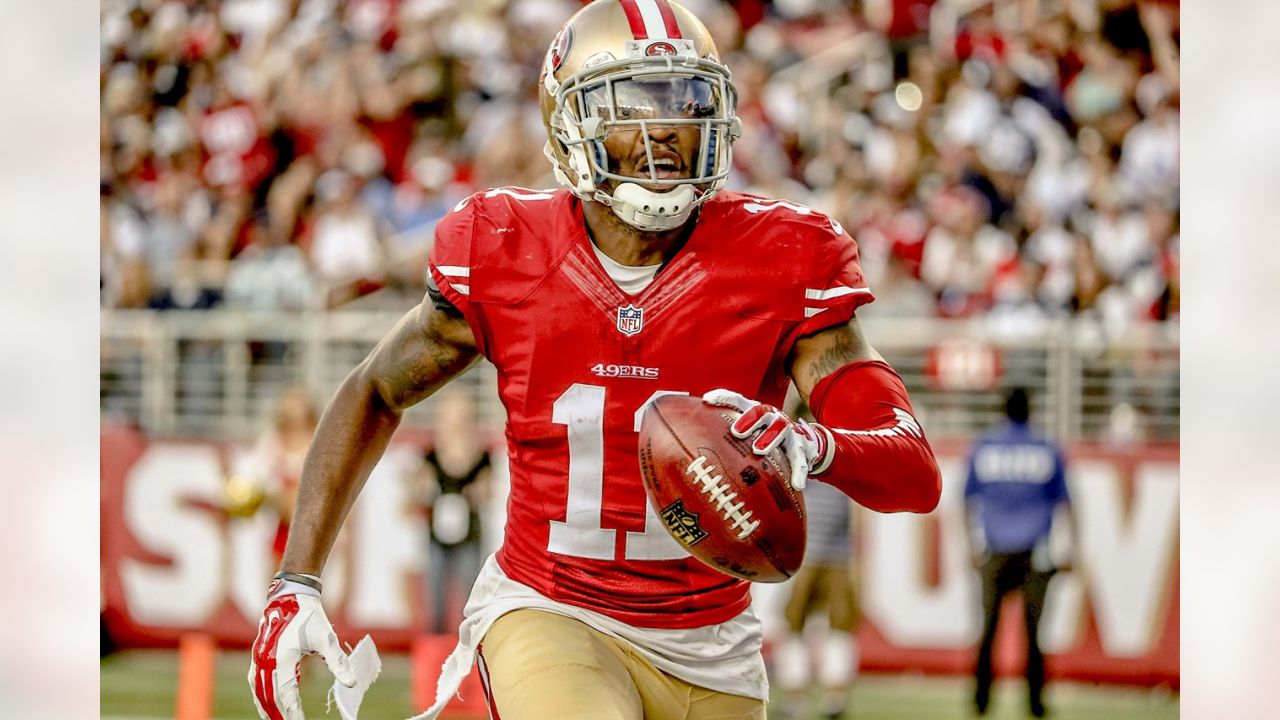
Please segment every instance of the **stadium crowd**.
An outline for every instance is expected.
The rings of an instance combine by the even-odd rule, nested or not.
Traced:
[[[871,316],[989,317],[1014,333],[1062,316],[1092,316],[1111,337],[1140,320],[1177,318],[1179,302],[1178,11],[1174,0],[681,0],[710,26],[738,85],[743,130],[729,187],[782,197],[830,213],[858,239],[868,278],[880,300],[868,308]],[[552,186],[536,92],[537,76],[550,38],[577,5],[573,0],[225,0],[103,0],[101,45],[101,295],[104,308],[236,308],[286,310],[420,299],[433,225],[456,201],[476,190],[497,185]]]

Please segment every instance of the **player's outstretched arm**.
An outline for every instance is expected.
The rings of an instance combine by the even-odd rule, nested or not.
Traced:
[[[306,654],[320,654],[338,681],[351,688],[358,680],[320,604],[321,585],[319,576],[339,528],[372,469],[384,451],[405,409],[426,397],[468,366],[478,355],[473,335],[464,319],[453,308],[428,301],[406,314],[360,365],[346,378],[322,417],[305,462],[281,571],[268,591],[268,600],[252,650],[248,678],[259,715],[266,720],[303,720],[303,714],[297,685],[299,660]]]
[[[405,409],[423,400],[469,366],[479,354],[469,326],[460,315],[437,307],[428,299],[406,314],[344,381],[323,414],[304,464],[297,500],[281,570],[319,575],[341,524],[376,462],[380,459]]]

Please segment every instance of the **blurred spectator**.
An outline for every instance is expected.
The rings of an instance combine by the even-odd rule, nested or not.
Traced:
[[[149,268],[143,259],[131,258],[123,261],[119,268],[119,275],[115,301],[116,307],[123,309],[144,309],[149,307],[152,291],[152,287]]]
[[[876,301],[859,310],[863,317],[882,318],[925,318],[935,315],[937,304],[934,295],[911,275],[907,263],[896,255],[889,255],[883,272],[873,286],[877,297]]]
[[[246,310],[279,311],[304,309],[312,302],[315,292],[314,281],[308,269],[305,256],[296,245],[289,244],[281,231],[271,227],[265,216],[259,215],[251,222],[249,246],[231,264],[227,279],[226,295],[229,306]]]
[[[1126,85],[1130,80],[1126,76],[1126,70],[1116,48],[1099,35],[1090,34],[1081,36],[1075,45],[1083,66],[1067,85],[1065,95],[1068,108],[1074,120],[1081,125],[1101,119],[1108,114],[1120,111],[1125,103]]]
[[[276,399],[270,424],[259,438],[241,466],[228,481],[227,491],[228,511],[237,514],[252,514],[260,504],[274,511],[279,519],[272,546],[273,555],[277,564],[283,555],[296,498],[303,464],[319,420],[319,413],[307,390],[301,387],[287,387]]]
[[[429,542],[429,568],[426,576],[430,608],[429,633],[446,634],[461,617],[461,602],[451,610],[449,603],[451,597],[466,598],[479,572],[483,557],[480,512],[489,495],[489,479],[491,464],[488,448],[479,443],[474,404],[469,396],[453,389],[437,394],[433,403],[434,415],[432,443],[424,458],[422,485],[418,495],[426,510]]]
[[[1056,511],[1063,510],[1067,521],[1074,531],[1062,449],[1030,427],[1030,399],[1025,388],[1013,388],[1006,397],[1005,410],[1008,422],[979,439],[969,453],[965,493],[965,507],[973,565],[981,571],[983,627],[976,660],[975,709],[980,716],[987,713],[993,679],[992,659],[993,647],[1004,595],[1016,590],[1021,590],[1027,650],[1026,669],[1029,710],[1034,717],[1043,717],[1046,712],[1042,695],[1045,681],[1044,658],[1039,646],[1038,630],[1050,577],[1056,572],[1071,569],[1070,559],[1055,561],[1050,552],[1049,538]]]
[[[774,662],[776,677],[785,699],[781,714],[782,718],[803,718],[811,686],[820,687],[820,711],[823,718],[834,720],[845,717],[850,688],[858,672],[858,649],[855,634],[858,618],[858,608],[854,582],[852,531],[852,503],[846,495],[815,478],[804,489],[807,517],[808,542],[803,566],[787,584],[788,596],[784,611],[787,631]],[[818,638],[816,658],[812,657],[806,625],[812,630],[819,624],[806,622],[824,610],[826,622],[821,632],[808,633]]]
[[[166,286],[159,289],[151,296],[150,307],[159,310],[206,310],[221,304],[222,297],[219,287],[213,287],[201,276],[200,267],[195,260],[183,259],[175,265],[172,276]]]
[[[234,82],[247,83],[247,78],[229,73],[215,76],[211,92],[211,101],[197,122],[198,132],[205,158],[202,173],[210,184],[232,184],[247,188],[256,188],[266,179],[275,162],[274,150],[267,141],[262,125],[264,111],[251,101],[250,89],[241,84],[231,87]]]
[[[1110,283],[1098,266],[1094,254],[1093,248],[1088,239],[1079,234],[1074,234],[1073,266],[1074,290],[1070,305],[1080,314],[1096,313],[1099,299]]]
[[[989,315],[989,321],[996,333],[1002,337],[1034,336],[1044,326],[1048,313],[1035,294],[1039,272],[1033,261],[1019,256],[1003,267],[994,282],[992,296],[993,303]]]
[[[1086,223],[1089,227],[1090,241],[1100,269],[1114,281],[1123,281],[1150,253],[1150,247],[1147,224],[1140,211],[1133,205],[1120,203],[1117,192],[1104,190],[1098,193],[1094,211],[1087,216]]]
[[[456,169],[453,163],[437,149],[424,148],[412,151],[407,176],[403,181],[393,186],[388,185],[371,203],[387,232],[392,235],[417,235],[430,228],[459,201],[465,196],[454,184]],[[415,244],[414,250],[425,252],[427,244]],[[400,248],[401,253],[409,248]]]
[[[180,259],[194,254],[195,229],[189,225],[184,217],[183,199],[187,189],[182,176],[172,173],[158,179],[152,190],[151,209],[145,216],[143,228],[143,249],[152,279],[160,287],[168,287],[174,278],[176,266]]]
[[[870,26],[888,40],[894,63],[894,78],[900,78],[907,74],[908,56],[913,48],[926,41],[930,20],[930,15],[937,0],[865,0],[865,16]]]
[[[145,297],[139,298],[138,275],[148,279],[149,274],[144,255],[144,227],[140,214],[128,203],[104,193],[100,203],[100,259],[102,270],[101,288],[103,305],[111,307],[141,307],[145,305]]]
[[[374,216],[364,205],[358,202],[359,181],[344,171],[335,169],[327,172],[316,181],[318,206],[310,252],[310,258],[320,281],[330,294],[330,306],[377,289],[385,280],[385,258]]]
[[[890,255],[900,258],[892,280],[901,292],[935,294],[933,314],[966,316],[996,311],[1035,323],[1067,311],[1105,316],[1112,331],[1169,311],[1151,309],[1177,294],[1166,242],[1143,236],[1129,217],[1154,200],[1178,221],[1179,11],[1170,2],[871,0],[861,3],[803,0],[769,3],[686,0],[707,23],[735,72],[743,128],[730,187],[760,190],[831,213],[864,245],[869,276],[886,275]],[[196,260],[201,286],[246,306],[228,271],[255,243],[254,214],[270,216],[275,245],[298,245],[314,262],[302,269],[332,306],[377,291],[395,303],[421,297],[421,260],[438,216],[473,188],[504,185],[551,186],[549,166],[534,148],[546,140],[532,88],[556,24],[576,4],[568,0],[499,0],[483,3],[236,0],[212,6],[165,0],[106,0],[101,9],[102,305],[185,307],[192,303],[166,301],[173,283],[189,281],[180,261]],[[986,218],[977,224],[937,211],[959,187],[983,197]],[[1084,234],[1097,265],[1070,250],[1063,234]]]
[[[963,187],[936,198],[938,223],[926,238],[920,276],[938,293],[940,314],[950,317],[962,317],[986,311],[992,306],[994,285],[997,271],[1015,258],[1016,250],[1013,239],[988,222],[989,206],[978,193]]]
[[[1155,75],[1147,75],[1137,87],[1139,106],[1144,117],[1125,136],[1122,144],[1119,168],[1119,174],[1133,193],[1162,200],[1175,200],[1179,183],[1179,128],[1177,112],[1172,106],[1162,79]]]
[[[1071,299],[1075,291],[1074,262],[1076,241],[1059,219],[1052,218],[1038,205],[1031,201],[1019,203],[1017,210],[1024,227],[1028,234],[1023,244],[1023,256],[1034,265],[1039,279],[1035,284],[1035,296],[1041,306],[1052,315],[1060,315],[1070,312]]]
[[[436,222],[467,194],[456,181],[457,168],[444,150],[435,143],[420,141],[409,151],[407,159],[407,177],[397,184],[375,179],[365,188],[364,199],[375,215],[385,243],[389,279],[398,286],[406,287],[410,296],[421,296],[424,291],[428,256]]]

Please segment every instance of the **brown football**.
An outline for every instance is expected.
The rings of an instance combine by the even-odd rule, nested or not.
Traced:
[[[753,455],[749,441],[734,438],[729,426],[741,414],[734,409],[707,405],[699,397],[671,395],[658,398],[644,412],[639,437],[639,460],[650,503],[670,534],[695,557],[722,572],[753,582],[783,582],[800,568],[806,545],[806,524],[803,494],[790,488],[790,464],[780,448],[766,456]]]

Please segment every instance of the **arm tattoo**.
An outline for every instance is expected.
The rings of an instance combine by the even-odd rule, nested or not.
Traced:
[[[832,334],[832,342],[824,348],[820,354],[804,369],[809,377],[811,386],[815,385],[822,379],[841,367],[858,359],[856,339],[853,333],[845,331],[838,331]]]
[[[464,370],[476,357],[476,353],[446,340],[434,325],[438,323],[457,322],[446,318],[437,317],[427,321],[427,328],[414,319],[399,327],[386,343],[375,350],[372,365],[373,376],[385,390],[387,400],[394,408],[402,410],[424,399],[446,382]]]
[[[789,371],[802,398],[807,401],[810,392],[822,380],[846,365],[860,361],[883,360],[882,356],[866,342],[857,319],[853,318],[847,325],[829,327],[814,334],[800,338],[793,348],[793,355],[790,361]]]

